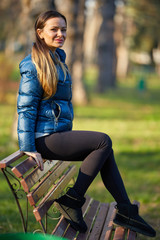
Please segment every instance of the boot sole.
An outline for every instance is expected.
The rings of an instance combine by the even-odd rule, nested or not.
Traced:
[[[113,219],[113,223],[116,225],[122,226],[122,227],[130,229],[132,231],[134,231],[141,234],[151,237],[155,237],[155,234],[150,234],[145,231],[143,231],[139,229],[138,228],[128,224],[119,222],[120,221],[114,220]]]
[[[65,210],[62,205],[57,202],[55,202],[55,205],[56,207],[65,218],[72,227],[77,231],[83,232],[83,233],[87,231],[87,230],[88,229],[84,230],[78,227],[76,223],[74,222],[70,216]]]

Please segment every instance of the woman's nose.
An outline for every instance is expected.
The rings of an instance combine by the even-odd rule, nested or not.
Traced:
[[[58,36],[62,36],[63,34],[61,29],[59,29],[57,33]]]

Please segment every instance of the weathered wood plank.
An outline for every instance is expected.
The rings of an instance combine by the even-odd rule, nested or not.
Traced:
[[[116,211],[115,207],[116,203],[114,202],[113,201],[110,205],[109,209],[105,223],[103,227],[102,233],[100,239],[101,240],[109,240],[112,234],[113,226],[113,219],[115,215]]]
[[[12,154],[0,161],[0,168],[4,168],[8,166],[12,163],[14,162],[23,156],[25,154],[23,152],[18,150],[18,151]]]
[[[37,167],[30,173],[24,178],[21,181],[21,183],[24,189],[24,191],[28,193],[31,187],[32,188],[48,171],[59,161],[57,160],[51,161],[47,160],[44,164],[44,169],[42,172],[39,167]]]
[[[99,240],[101,233],[105,220],[106,219],[109,208],[109,203],[101,203],[100,206],[98,213],[96,217],[95,222],[90,235],[88,240]]]
[[[135,240],[137,236],[137,233],[128,229],[127,240]],[[139,207],[140,207],[140,203],[138,201],[134,200],[133,203],[134,204],[135,204]]]
[[[20,163],[16,166],[12,168],[12,172],[19,178],[21,178],[26,172],[38,164],[36,162],[32,157],[28,157],[27,159]]]
[[[31,206],[35,205],[40,199],[48,190],[53,184],[60,176],[67,167],[69,166],[70,162],[59,162],[48,174],[35,189],[31,192],[27,194],[27,196]]]
[[[129,230],[128,229],[127,240],[135,240],[137,236],[137,233],[133,231]]]
[[[79,240],[83,240],[87,239],[90,233],[90,232],[92,225],[92,224],[94,220],[99,207],[99,203],[100,204],[98,201],[94,200],[93,200],[90,205],[89,209],[84,218],[85,221],[88,227],[88,230],[84,233],[79,233],[76,239]]]
[[[67,222],[64,217],[63,218],[62,217],[54,230],[53,230],[52,234],[58,236],[64,237],[64,236],[69,239],[74,239],[77,233],[70,225],[71,224],[67,224]],[[91,199],[87,194],[86,199],[86,201],[82,208],[83,216],[85,215],[88,208],[90,204],[91,200]],[[64,229],[64,232],[61,230]]]
[[[58,183],[54,186],[53,187],[46,195],[40,203],[39,206],[34,209],[33,212],[35,216],[37,221],[39,221],[43,218],[45,214],[53,203],[54,201],[67,185],[73,177],[75,175],[76,171],[76,167],[74,166],[72,166],[61,178]]]
[[[126,232],[124,228],[120,227],[116,227],[114,235],[113,240],[124,240],[125,238]]]
[[[67,222],[63,216],[61,216],[61,218],[56,226],[53,231],[52,234],[53,235],[61,237],[64,237],[64,235],[67,230],[69,226],[68,222]]]

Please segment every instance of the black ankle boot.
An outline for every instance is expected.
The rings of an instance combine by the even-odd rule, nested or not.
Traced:
[[[70,188],[65,195],[64,195],[58,199],[55,200],[56,204],[56,206],[61,213],[75,230],[78,231],[82,232],[86,232],[87,228],[87,226],[83,219],[82,211],[81,208],[85,202],[85,198],[84,197],[80,197],[77,193],[73,188]]]
[[[117,207],[117,212],[115,217],[113,221],[114,223],[130,229],[139,233],[147,236],[154,237],[156,236],[156,234],[155,230],[140,217],[138,213],[138,209],[137,205],[131,204],[117,204],[116,209]]]

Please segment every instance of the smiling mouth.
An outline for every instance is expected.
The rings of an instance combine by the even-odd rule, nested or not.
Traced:
[[[64,41],[63,39],[56,39],[56,42],[61,43],[65,42]]]

